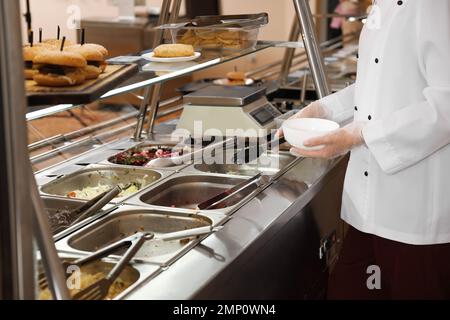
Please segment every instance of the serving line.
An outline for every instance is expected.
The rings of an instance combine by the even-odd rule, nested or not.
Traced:
[[[297,162],[275,182],[236,210],[230,220],[225,224],[223,229],[208,237],[151,281],[143,282],[138,290],[131,291],[123,298],[130,299],[187,299],[260,298],[281,297],[289,292],[280,292],[280,286],[276,284],[278,278],[289,277],[303,277],[302,281],[313,281],[318,274],[312,274],[308,268],[313,264],[319,264],[326,271],[328,261],[319,258],[320,241],[331,232],[340,236],[336,229],[339,218],[339,196],[330,195],[327,191],[336,184],[340,185],[345,168],[345,160],[339,159],[331,161],[304,159]],[[312,229],[303,228],[283,233],[300,223],[302,227],[312,218]],[[278,246],[281,238],[292,234],[296,234],[295,245],[292,239],[288,239],[285,246]],[[284,262],[290,269],[298,267],[298,260],[302,260],[300,269],[294,274],[286,272]],[[297,242],[299,237],[309,241],[311,236],[318,241],[314,243]],[[302,289],[296,280],[287,286],[297,286],[300,295]],[[328,203],[326,210],[316,208],[324,205],[324,197]],[[265,273],[267,277],[264,282],[259,276]],[[259,266],[258,262],[263,261],[269,262]],[[292,265],[285,263],[287,258]],[[298,259],[291,254],[300,255]]]

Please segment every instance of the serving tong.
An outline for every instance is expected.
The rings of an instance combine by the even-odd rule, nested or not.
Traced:
[[[119,195],[122,191],[127,189],[127,187],[116,186],[109,190],[95,197],[80,207],[71,212],[71,215],[78,216],[70,225],[70,226],[74,225],[79,222],[80,222],[94,214],[101,209],[112,200]]]
[[[231,188],[230,188],[219,194],[197,205],[198,210],[206,210],[221,209],[225,205],[226,201],[233,197],[239,193],[245,190],[249,187],[255,184],[259,187],[260,186],[268,182],[267,177],[260,172],[256,175]]]

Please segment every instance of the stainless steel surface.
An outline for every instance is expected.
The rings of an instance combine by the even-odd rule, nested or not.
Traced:
[[[310,5],[308,0],[293,0],[294,5],[301,28],[302,36],[307,54],[312,75],[319,98],[323,98],[331,93],[327,77],[324,66],[323,59],[317,40]]]
[[[293,48],[287,48],[286,50],[282,61],[283,61],[281,68],[279,79],[280,86],[282,86],[286,85],[288,78],[289,73],[291,68],[295,53],[295,49]],[[292,25],[289,37],[289,41],[297,41],[299,40],[300,32],[300,26],[297,19],[294,19],[294,21]]]
[[[184,96],[184,102],[195,105],[208,106],[243,106],[253,102],[264,96],[265,92],[265,87],[260,87],[236,86],[236,87],[212,85]]]
[[[165,234],[205,227],[214,227],[219,225],[227,218],[223,215],[214,214],[203,212],[194,214],[189,211],[173,209],[165,210],[148,207],[144,208],[126,205],[121,207],[113,213],[78,231],[69,237],[63,239],[57,243],[58,249],[63,252],[67,252],[79,254],[86,254],[97,250],[137,232],[150,232],[155,234],[155,240],[148,242],[136,256],[136,260],[164,266],[172,263],[181,255],[191,248],[197,243],[197,239],[189,239],[189,241],[182,241],[176,240],[167,241],[163,239]]]
[[[332,231],[337,231],[337,238],[342,240],[342,234],[338,228],[340,202],[340,192],[346,165],[341,159],[332,161],[305,159],[294,166],[275,183],[234,213],[223,229],[204,240],[150,282],[144,282],[139,290],[135,290],[128,295],[127,299],[257,299],[291,299],[320,298],[312,293],[326,284],[327,266],[324,260],[319,259],[320,241]],[[184,276],[189,271],[189,277]]]
[[[179,173],[172,176],[167,180],[158,184],[149,190],[138,194],[126,201],[128,203],[138,205],[146,204],[159,207],[188,209],[195,210],[198,204],[203,202],[240,183],[245,180],[245,178],[234,176],[197,174],[183,173]],[[213,210],[225,213],[229,213],[236,205],[256,190],[256,187],[251,188],[229,200],[224,206],[225,209]]]
[[[140,184],[139,190],[142,190],[159,180],[165,178],[170,173],[159,171],[129,167],[113,166],[92,165],[84,169],[62,177],[52,181],[41,187],[42,194],[64,197],[68,197],[68,193],[88,187],[96,187],[100,185],[108,188],[119,185],[126,185],[132,183],[136,183]],[[112,201],[116,203],[122,202],[131,195],[119,196]]]
[[[190,172],[197,171],[207,173],[213,173],[246,176],[253,176],[260,172],[269,174],[273,174],[284,168],[297,159],[289,153],[285,152],[275,153],[268,153],[264,154],[254,161],[246,164],[241,165],[232,163],[228,164],[226,152],[225,151],[224,160],[224,164],[220,164],[216,163],[210,164],[203,163],[199,164],[194,164],[183,170]],[[231,149],[228,153],[228,159],[235,152]]]

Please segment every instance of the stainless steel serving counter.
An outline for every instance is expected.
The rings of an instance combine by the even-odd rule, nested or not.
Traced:
[[[326,287],[327,267],[331,265],[336,257],[343,232],[342,224],[339,218],[341,189],[347,161],[343,159],[330,161],[303,159],[271,186],[254,198],[233,214],[222,230],[207,238],[151,281],[145,282],[124,298],[129,299],[285,299],[322,298]],[[329,251],[320,250],[325,241]]]
[[[117,208],[106,214],[85,223],[64,238],[57,237],[56,246],[61,254],[83,255],[90,251],[72,244],[93,242],[87,238],[95,235],[94,228],[100,229],[123,215],[123,211],[146,216],[157,221],[169,216],[187,219],[194,214],[209,218],[213,226],[224,224],[223,228],[208,237],[192,241],[184,247],[168,247],[168,251],[158,258],[136,259],[132,263],[136,269],[145,271],[136,283],[122,294],[119,299],[310,299],[324,297],[328,271],[336,257],[343,232],[342,224],[339,218],[342,187],[347,162],[345,158],[330,161],[295,158],[284,152],[279,155],[280,167],[285,167],[284,172],[280,177],[262,190],[255,190],[223,209],[195,213],[193,209],[173,206],[177,202],[171,196],[179,195],[182,183],[189,182],[185,187],[194,192],[192,185],[199,182],[203,189],[209,184],[215,188],[224,188],[251,175],[251,171],[221,173],[212,165],[210,174],[205,167],[188,164],[171,168],[157,169],[160,174],[158,180],[145,186],[137,194],[111,202]],[[67,180],[74,185],[87,181],[80,179],[86,172],[121,171],[135,172],[137,167],[114,165],[106,161],[111,155],[136,146],[134,141],[123,139],[94,150],[36,174],[42,195],[63,199],[65,192],[53,195],[51,189],[53,185],[65,185]],[[213,143],[206,148],[226,148],[227,143]],[[167,142],[167,135],[154,136],[152,141]],[[155,168],[138,169],[152,173]],[[180,200],[189,200],[189,195]]]

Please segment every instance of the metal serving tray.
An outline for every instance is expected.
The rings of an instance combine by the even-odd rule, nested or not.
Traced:
[[[195,212],[197,204],[207,200],[238,184],[247,179],[240,176],[234,176],[226,175],[190,173],[186,172],[184,173],[177,173],[173,175],[168,179],[154,185],[151,189],[143,191],[128,199],[125,203],[142,206],[148,205],[165,208],[175,208],[191,210]],[[224,209],[211,210],[211,212],[218,212],[224,214],[230,213],[239,203],[252,194],[255,190],[257,186],[251,186],[244,192],[242,192],[229,200]]]
[[[165,210],[153,208],[141,208],[136,206],[122,205],[119,209],[56,243],[57,249],[62,252],[76,254],[87,254],[104,247],[107,245],[138,232],[152,232],[156,235],[192,229],[207,226],[219,226],[228,218],[223,215],[201,212],[193,214],[185,210]],[[134,260],[163,266],[167,266],[171,264],[197,244],[198,239],[187,242],[183,241],[165,241],[157,240],[147,242],[137,254]]]
[[[68,198],[67,194],[75,190],[79,190],[89,186],[94,187],[100,184],[113,187],[119,184],[127,184],[138,181],[143,185],[140,190],[145,189],[152,184],[169,176],[171,173],[166,171],[154,170],[131,167],[95,165],[91,165],[83,169],[56,179],[44,185],[40,188],[42,193],[46,195]],[[110,203],[119,203],[133,195],[130,195],[116,198]]]
[[[122,292],[112,299],[115,300],[120,300],[124,298],[140,285],[144,281],[150,280],[159,274],[162,270],[160,267],[148,264],[138,263],[132,263],[121,273],[120,277],[122,280],[131,282],[131,285]],[[95,274],[99,272],[106,274],[112,269],[117,262],[113,259],[106,258],[101,261],[91,263],[82,268],[81,273],[86,272],[90,274]],[[69,261],[78,259],[83,256],[73,254],[59,253],[60,258]],[[42,270],[42,266],[39,266],[40,273]]]
[[[183,172],[194,172],[213,173],[229,175],[249,176],[253,176],[261,172],[271,175],[276,173],[288,166],[291,163],[297,159],[297,158],[290,154],[285,152],[275,153],[270,152],[262,155],[256,160],[247,164],[239,165],[241,164],[233,164],[232,161],[222,161],[226,164],[214,163],[210,164],[206,163],[202,163],[194,164],[184,169]],[[234,150],[227,152],[225,151],[224,155],[221,160],[234,154]]]
[[[58,219],[54,216],[62,210],[71,211],[81,206],[87,202],[75,199],[64,199],[44,196],[43,199],[46,210],[49,217],[55,241],[59,240],[64,237],[97,219],[107,214],[115,207],[110,204],[106,205],[102,210],[78,223],[71,226],[67,226],[64,222],[69,222],[73,221],[78,217],[70,217],[69,215],[65,215]]]

